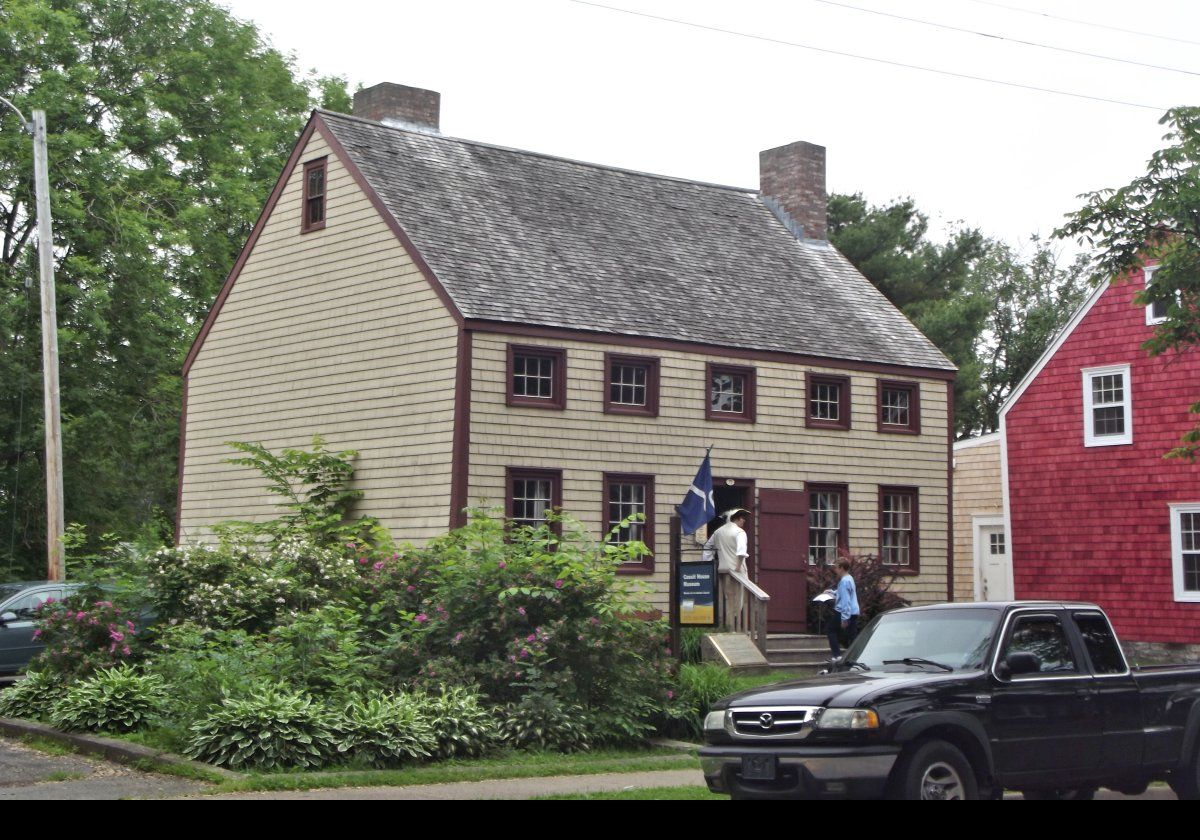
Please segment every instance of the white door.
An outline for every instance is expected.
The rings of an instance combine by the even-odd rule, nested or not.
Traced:
[[[1009,560],[1007,535],[1002,524],[1000,525],[980,525],[977,530],[976,555],[979,572],[979,590],[980,601],[1008,601],[1014,598],[1011,565]]]

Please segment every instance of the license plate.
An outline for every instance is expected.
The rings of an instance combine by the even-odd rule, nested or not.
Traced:
[[[742,777],[747,780],[766,781],[774,781],[777,776],[777,755],[748,755],[743,757],[742,764]]]

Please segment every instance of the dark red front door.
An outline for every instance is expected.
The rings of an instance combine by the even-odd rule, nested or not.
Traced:
[[[771,597],[768,606],[768,632],[807,632],[807,591],[806,587],[808,520],[806,491],[774,490],[762,488],[759,492],[758,523],[759,564],[756,583]]]

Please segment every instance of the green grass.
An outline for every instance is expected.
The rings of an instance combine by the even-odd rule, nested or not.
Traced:
[[[48,782],[62,782],[76,780],[86,778],[87,774],[78,772],[62,771],[55,771],[46,776],[44,780]]]
[[[513,753],[488,759],[450,761],[395,770],[332,770],[290,773],[253,774],[244,779],[225,781],[213,789],[214,793],[253,791],[280,791],[346,787],[396,786],[479,781],[510,778],[531,778],[564,775],[579,775],[695,768],[699,766],[696,757],[668,750],[608,750],[566,755],[551,753]]]
[[[677,786],[673,787],[661,787],[639,788],[628,790],[569,794],[558,794],[533,798],[537,800],[727,800],[729,796],[710,792],[705,786]]]
[[[191,780],[218,784],[226,781],[226,777],[203,767],[142,759],[134,762],[130,765],[141,771]]]
[[[734,691],[740,691],[780,682],[812,676],[814,672],[797,671],[799,672],[780,672],[762,675],[733,676]]]
[[[48,738],[37,736],[27,736],[20,739],[22,745],[42,753],[55,756],[62,756],[74,754],[75,750],[71,745]]]

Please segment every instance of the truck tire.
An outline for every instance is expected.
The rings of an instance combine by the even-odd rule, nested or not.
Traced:
[[[915,745],[898,763],[893,775],[892,798],[907,800],[973,800],[978,798],[977,782],[971,764],[960,750],[951,744],[940,740],[929,740]]]
[[[1180,800],[1200,800],[1200,741],[1194,748],[1192,757],[1169,779],[1170,786]]]

